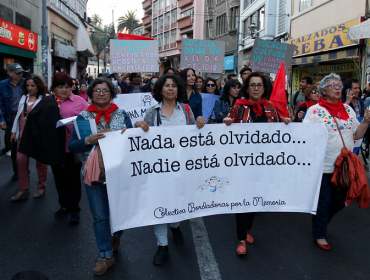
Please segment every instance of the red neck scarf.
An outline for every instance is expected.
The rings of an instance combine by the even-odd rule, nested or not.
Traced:
[[[246,99],[238,99],[235,103],[235,105],[245,105],[252,106],[253,111],[255,112],[258,117],[262,116],[263,110],[262,106],[266,101],[266,100],[262,98],[259,102],[255,103],[253,103]]]
[[[322,99],[320,99],[319,104],[320,106],[325,107],[332,116],[346,121],[348,120],[349,116],[343,105],[342,101],[339,98],[339,100],[336,104],[327,102],[326,100]]]
[[[116,104],[112,103],[111,104],[110,108],[109,108],[105,110],[101,110],[97,109],[95,105],[93,104],[92,104],[85,110],[91,112],[96,112],[97,114],[95,118],[96,125],[99,122],[101,115],[105,114],[104,115],[105,119],[109,124],[110,122],[110,117],[111,113],[117,109],[118,109],[118,106]]]
[[[314,104],[315,103],[312,103],[309,99],[308,101],[300,103],[297,108],[298,108],[303,105],[306,105],[307,109],[314,105],[318,103],[318,102]]]

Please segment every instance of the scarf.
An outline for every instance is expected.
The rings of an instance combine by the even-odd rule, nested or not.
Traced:
[[[297,108],[298,108],[303,105],[306,105],[307,109],[316,104],[313,104],[309,99],[308,101],[300,103]]]
[[[266,100],[262,98],[259,102],[255,103],[253,103],[246,99],[238,99],[235,103],[235,105],[245,105],[252,106],[253,111],[255,112],[258,117],[261,117],[263,113],[263,109],[261,105],[263,105],[266,101]]]
[[[339,100],[336,104],[327,102],[326,100],[322,99],[320,99],[319,104],[320,106],[325,107],[332,116],[342,120],[347,121],[349,117],[349,116],[341,100],[339,98]]]
[[[91,112],[96,112],[97,114],[95,118],[95,121],[97,125],[99,121],[101,116],[102,115],[104,114],[105,119],[109,124],[110,122],[110,117],[111,113],[117,109],[118,109],[118,106],[116,104],[112,103],[111,104],[110,108],[109,108],[105,110],[101,110],[97,109],[95,105],[93,104],[92,104],[85,110]]]

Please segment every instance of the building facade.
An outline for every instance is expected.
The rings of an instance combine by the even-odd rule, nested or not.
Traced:
[[[250,61],[252,47],[253,47],[255,38],[266,40],[284,42],[288,39],[291,9],[291,0],[241,0],[240,7],[241,12],[240,17],[240,25],[238,63],[239,68],[243,66],[248,61]]]
[[[292,93],[299,89],[299,81],[302,76],[311,76],[316,84],[326,75],[335,72],[339,74],[343,80],[350,78],[356,78],[361,80],[365,75],[366,70],[365,61],[362,56],[363,40],[352,41],[347,39],[347,32],[349,28],[363,21],[366,11],[367,0],[359,0],[349,2],[345,0],[292,0],[291,9],[292,13],[290,27],[290,39],[288,43],[295,44],[297,47],[293,57],[292,78]]]
[[[205,11],[204,0],[178,0],[146,0],[142,2],[145,13],[143,20],[144,32],[143,36],[151,37],[158,41],[159,49],[159,55],[162,62],[160,69],[161,74],[166,67],[172,67],[176,69],[180,64],[181,44],[182,38],[199,39],[203,39],[204,21],[204,15]]]
[[[19,63],[24,67],[28,66],[31,73],[42,74],[42,57],[41,38],[42,10],[41,1],[35,0],[24,1],[2,0],[0,4],[0,58],[1,62],[0,66],[0,70],[7,69],[8,65],[15,62]]]
[[[240,0],[206,0],[205,3],[204,26],[204,39],[209,40],[217,40],[225,42],[225,69],[226,73],[234,72],[235,64],[235,58],[237,50],[237,40],[238,26],[240,19]]]

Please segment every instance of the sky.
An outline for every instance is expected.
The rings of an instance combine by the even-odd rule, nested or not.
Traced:
[[[108,24],[112,22],[112,9],[114,12],[114,16],[115,26],[117,26],[117,20],[120,16],[124,16],[125,13],[130,10],[136,11],[137,18],[141,21],[144,15],[144,11],[142,7],[142,0],[123,0],[119,1],[115,0],[88,0],[87,5],[87,16],[91,18],[94,13],[100,15],[103,20],[103,25]]]

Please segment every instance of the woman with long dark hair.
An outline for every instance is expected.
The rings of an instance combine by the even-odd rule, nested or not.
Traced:
[[[222,123],[224,118],[227,116],[231,108],[240,97],[239,93],[241,86],[240,82],[237,80],[231,79],[225,84],[222,96],[218,99],[215,102],[213,112],[216,118],[217,122]]]
[[[195,81],[196,79],[196,74],[194,69],[190,68],[186,68],[180,72],[179,76],[182,81],[186,91],[187,95],[187,100],[183,101],[188,103],[194,114],[195,119],[199,118],[198,117],[203,115],[202,108],[202,99],[201,95],[194,90]]]
[[[210,77],[207,77],[204,83],[204,87],[202,92],[205,93],[217,95],[221,95],[220,94],[217,84],[217,81],[214,79]]]
[[[16,141],[19,145],[20,141],[27,141],[26,137],[22,138],[22,135],[28,115],[33,108],[40,102],[42,98],[46,96],[48,92],[47,86],[44,82],[41,77],[35,74],[32,74],[27,76],[22,86],[22,91],[24,94],[19,102],[18,111],[15,118],[12,130],[11,138],[11,142]],[[19,190],[17,194],[11,198],[11,201],[17,201],[25,199],[29,197],[30,191],[29,193],[30,177],[28,172],[29,168],[29,157],[23,153],[17,152],[17,164],[19,180]],[[45,191],[47,175],[47,165],[43,164],[36,160],[36,167],[38,175],[38,185],[37,183],[38,190],[33,196],[34,198],[38,198],[44,195]]]

